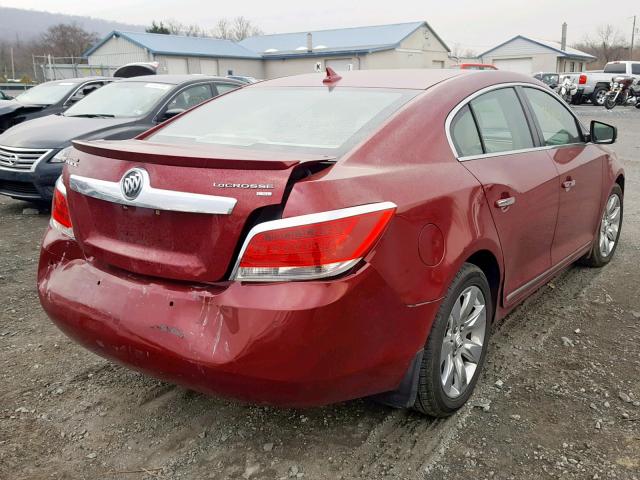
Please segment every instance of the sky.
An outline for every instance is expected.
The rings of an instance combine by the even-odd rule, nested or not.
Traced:
[[[426,0],[376,0],[360,1],[338,0],[246,0],[238,2],[191,0],[67,0],[0,0],[2,6],[90,16],[123,22],[146,25],[152,20],[173,19],[186,24],[197,24],[205,28],[213,28],[220,17],[246,16],[267,33],[278,33],[426,20],[452,49],[456,44],[461,50],[472,49],[479,53],[519,34],[545,40],[560,41],[562,21],[568,22],[568,44],[578,43],[588,35],[594,36],[599,24],[613,24],[627,40],[631,37],[633,15],[638,14],[638,30],[640,30],[640,3],[632,0],[619,0],[608,9],[604,0],[532,0],[525,2],[510,0],[455,0],[446,2]]]

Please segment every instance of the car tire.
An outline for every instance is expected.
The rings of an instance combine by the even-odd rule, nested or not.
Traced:
[[[448,417],[461,408],[472,394],[485,360],[494,308],[488,281],[482,270],[473,264],[465,263],[453,280],[434,320],[425,348],[419,375],[417,395],[413,408],[421,413],[435,417]],[[473,301],[472,309],[464,308]],[[458,320],[456,325],[456,311]]]
[[[589,253],[581,259],[579,263],[588,267],[599,268],[604,266],[610,262],[616,250],[622,227],[623,213],[623,193],[621,187],[616,184],[613,188],[608,196],[603,209],[597,234],[594,239],[592,247]],[[617,213],[617,217],[615,214],[615,208],[618,208]]]
[[[591,98],[593,105],[602,106],[604,105],[604,102],[605,96],[608,90],[608,88],[601,86],[600,87],[596,87],[593,92]]]

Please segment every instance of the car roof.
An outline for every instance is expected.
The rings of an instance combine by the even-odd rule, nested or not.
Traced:
[[[70,78],[51,80],[43,83],[71,83],[78,84],[87,82],[91,81],[102,80],[113,80],[113,77],[95,76],[88,77]]]
[[[146,75],[127,78],[123,78],[117,81],[142,82],[161,83],[177,85],[190,82],[209,81],[215,80],[228,82],[240,85],[242,85],[242,83],[235,80],[224,77],[204,75],[194,74],[172,75],[158,74],[160,75]]]
[[[379,88],[424,90],[444,81],[455,79],[461,81],[476,81],[472,79],[477,76],[490,77],[496,83],[525,81],[529,82],[536,81],[531,77],[521,74],[500,70],[431,69],[402,69],[382,70],[362,70],[337,72],[341,79],[330,84],[323,84],[326,73],[315,73],[286,77],[265,81],[250,85],[245,88],[253,88],[297,86],[305,87],[314,86]]]

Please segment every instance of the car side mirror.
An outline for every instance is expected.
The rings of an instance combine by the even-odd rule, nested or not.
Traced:
[[[599,144],[612,144],[616,142],[617,136],[617,128],[613,126],[594,120],[595,121],[591,121],[590,128],[590,139],[592,143]]]
[[[187,110],[180,108],[172,108],[174,109],[169,109],[164,112],[161,116],[159,120],[163,122],[178,115],[182,113]]]

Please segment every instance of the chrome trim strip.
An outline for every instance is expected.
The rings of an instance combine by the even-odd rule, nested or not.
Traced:
[[[324,267],[336,267],[327,271],[321,271],[317,273],[301,275],[291,274],[280,274],[276,276],[262,276],[259,278],[253,278],[249,279],[243,278],[232,278],[235,280],[249,282],[267,282],[290,281],[315,280],[337,276],[347,271],[352,268],[360,262],[363,258],[358,258],[344,262],[338,262],[331,264],[324,265]],[[241,271],[241,266],[236,273],[237,276]],[[295,269],[290,270],[295,272]]]
[[[0,145],[0,150],[8,152],[17,152],[15,153],[24,152],[26,153],[31,152],[36,152],[35,154],[41,153],[39,157],[30,165],[30,168],[26,169],[14,168],[6,166],[0,166],[0,170],[15,172],[21,172],[23,173],[34,172],[37,166],[43,159],[47,158],[57,149],[37,148],[13,147],[8,146],[4,145]]]
[[[506,298],[507,304],[512,299],[527,290],[547,277],[551,277],[570,264],[582,255],[584,250],[589,248],[593,242],[589,242],[553,266],[529,281],[519,287],[507,295]]]
[[[142,172],[143,184],[139,195],[133,200],[126,199],[122,193],[120,183],[96,179],[73,174],[70,177],[69,184],[72,190],[87,196],[105,201],[135,207],[178,212],[230,215],[238,201],[234,198],[200,194],[180,191],[157,189],[151,186],[148,173],[142,169],[138,169]]]
[[[230,277],[231,280],[235,280],[238,271],[240,267],[240,262],[252,238],[258,234],[267,231],[335,220],[352,216],[370,213],[387,209],[398,208],[395,203],[387,201],[328,211],[310,214],[264,222],[257,225],[252,228],[247,235],[238,256]],[[338,272],[331,272],[323,277],[321,276],[313,278],[324,278],[330,276],[334,276],[347,270],[355,265],[361,259],[353,260],[353,264]],[[286,280],[290,279],[278,277],[271,281]],[[258,281],[270,281],[262,279]]]
[[[445,133],[450,147],[456,159],[462,162],[465,161],[493,157],[503,156],[536,151],[540,151],[554,149],[576,145],[586,145],[586,143],[576,143],[554,146],[546,146],[492,153],[487,153],[469,156],[459,156],[456,150],[455,145],[451,136],[450,129],[453,119],[458,112],[474,99],[483,94],[495,90],[518,86],[537,89],[549,94],[557,99],[574,118],[582,128],[584,133],[585,128],[572,110],[566,106],[564,101],[553,91],[546,87],[524,82],[509,82],[489,86],[475,92],[467,97],[454,107],[448,115],[445,122]]]

